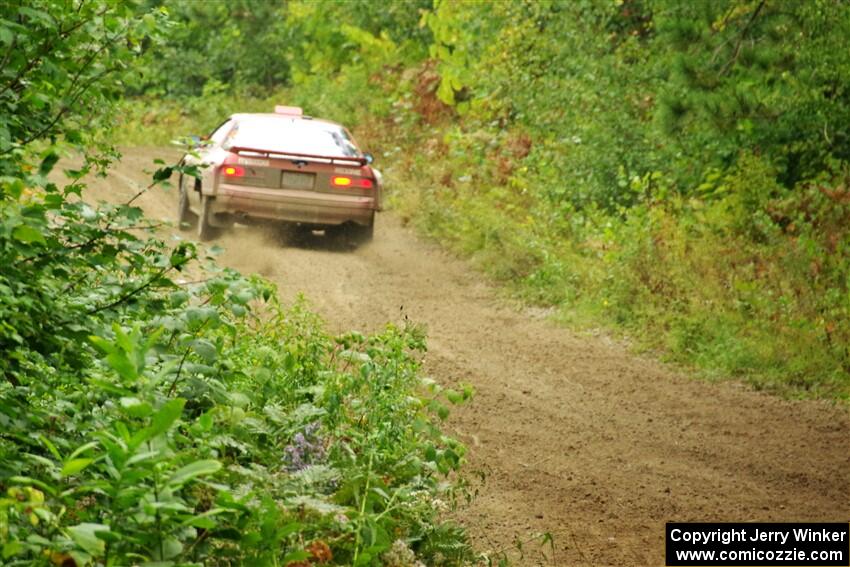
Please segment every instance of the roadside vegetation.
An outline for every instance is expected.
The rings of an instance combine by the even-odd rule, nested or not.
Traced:
[[[144,191],[162,191],[176,173],[193,174],[190,169],[164,163],[152,164],[151,184],[126,203],[90,203],[86,198],[86,180],[106,173],[118,155],[109,143],[119,101],[139,78],[145,52],[168,48],[173,23],[165,9],[124,0],[32,0],[0,4],[0,295],[0,563],[5,566],[234,565],[305,567],[311,565],[456,565],[473,558],[462,529],[442,520],[440,513],[465,493],[455,473],[463,460],[464,447],[439,431],[449,405],[470,397],[425,381],[418,371],[426,339],[416,326],[392,327],[369,337],[354,332],[332,337],[305,304],[279,305],[271,283],[215,266],[214,252],[184,241],[162,241],[162,227],[145,218],[134,202]]]
[[[555,307],[559,319],[579,328],[610,328],[669,359],[702,368],[706,376],[741,377],[754,386],[793,396],[845,399],[850,391],[850,256],[849,140],[845,126],[850,115],[845,39],[850,31],[850,7],[837,0],[727,0],[707,3],[666,0],[465,2],[409,0],[385,7],[366,2],[229,3],[225,6],[164,2],[182,38],[159,50],[137,92],[142,98],[128,106],[124,141],[162,144],[175,135],[207,130],[226,111],[287,102],[355,126],[355,134],[380,157],[395,209],[423,232],[465,256],[530,303]]]

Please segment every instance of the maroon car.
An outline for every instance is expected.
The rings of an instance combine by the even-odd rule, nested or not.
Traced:
[[[179,181],[178,219],[183,227],[196,225],[200,240],[211,239],[218,230],[239,222],[268,221],[311,229],[321,229],[333,234],[345,234],[360,242],[371,240],[374,228],[375,214],[381,207],[381,174],[371,166],[372,156],[361,152],[350,133],[340,124],[303,115],[300,108],[277,106],[274,113],[234,114],[199,144],[195,151],[183,157],[184,165],[200,165],[198,178],[182,174]]]

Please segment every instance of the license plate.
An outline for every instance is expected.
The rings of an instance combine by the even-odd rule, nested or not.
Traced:
[[[313,189],[315,181],[315,173],[310,173],[292,172],[284,171],[282,177],[281,186],[285,188],[304,189]]]

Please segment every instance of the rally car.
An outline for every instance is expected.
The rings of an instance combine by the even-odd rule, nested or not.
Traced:
[[[277,106],[274,113],[233,114],[205,138],[198,140],[194,149],[183,157],[184,166],[195,166],[196,176],[182,174],[179,179],[178,222],[185,228],[196,226],[199,239],[208,240],[233,223],[269,222],[345,235],[360,242],[372,239],[376,212],[381,208],[381,174],[371,166],[373,156],[362,152],[349,132],[340,124],[307,116],[297,107]]]

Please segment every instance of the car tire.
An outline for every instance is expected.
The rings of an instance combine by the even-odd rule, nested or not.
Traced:
[[[180,230],[190,230],[196,227],[198,216],[190,210],[188,192],[185,185],[186,179],[182,174],[179,179],[178,189],[177,222]]]
[[[325,228],[326,235],[335,241],[349,245],[358,246],[372,241],[374,233],[374,217],[371,224],[367,226],[359,225],[351,222]]]
[[[351,239],[357,244],[365,244],[371,242],[374,236],[375,216],[373,212],[370,224],[366,226],[360,225],[352,225],[350,228]]]
[[[201,203],[200,212],[197,225],[197,231],[198,239],[202,241],[208,241],[213,239],[218,236],[219,230],[210,224],[210,218],[212,214],[211,207],[212,197],[201,195]]]

